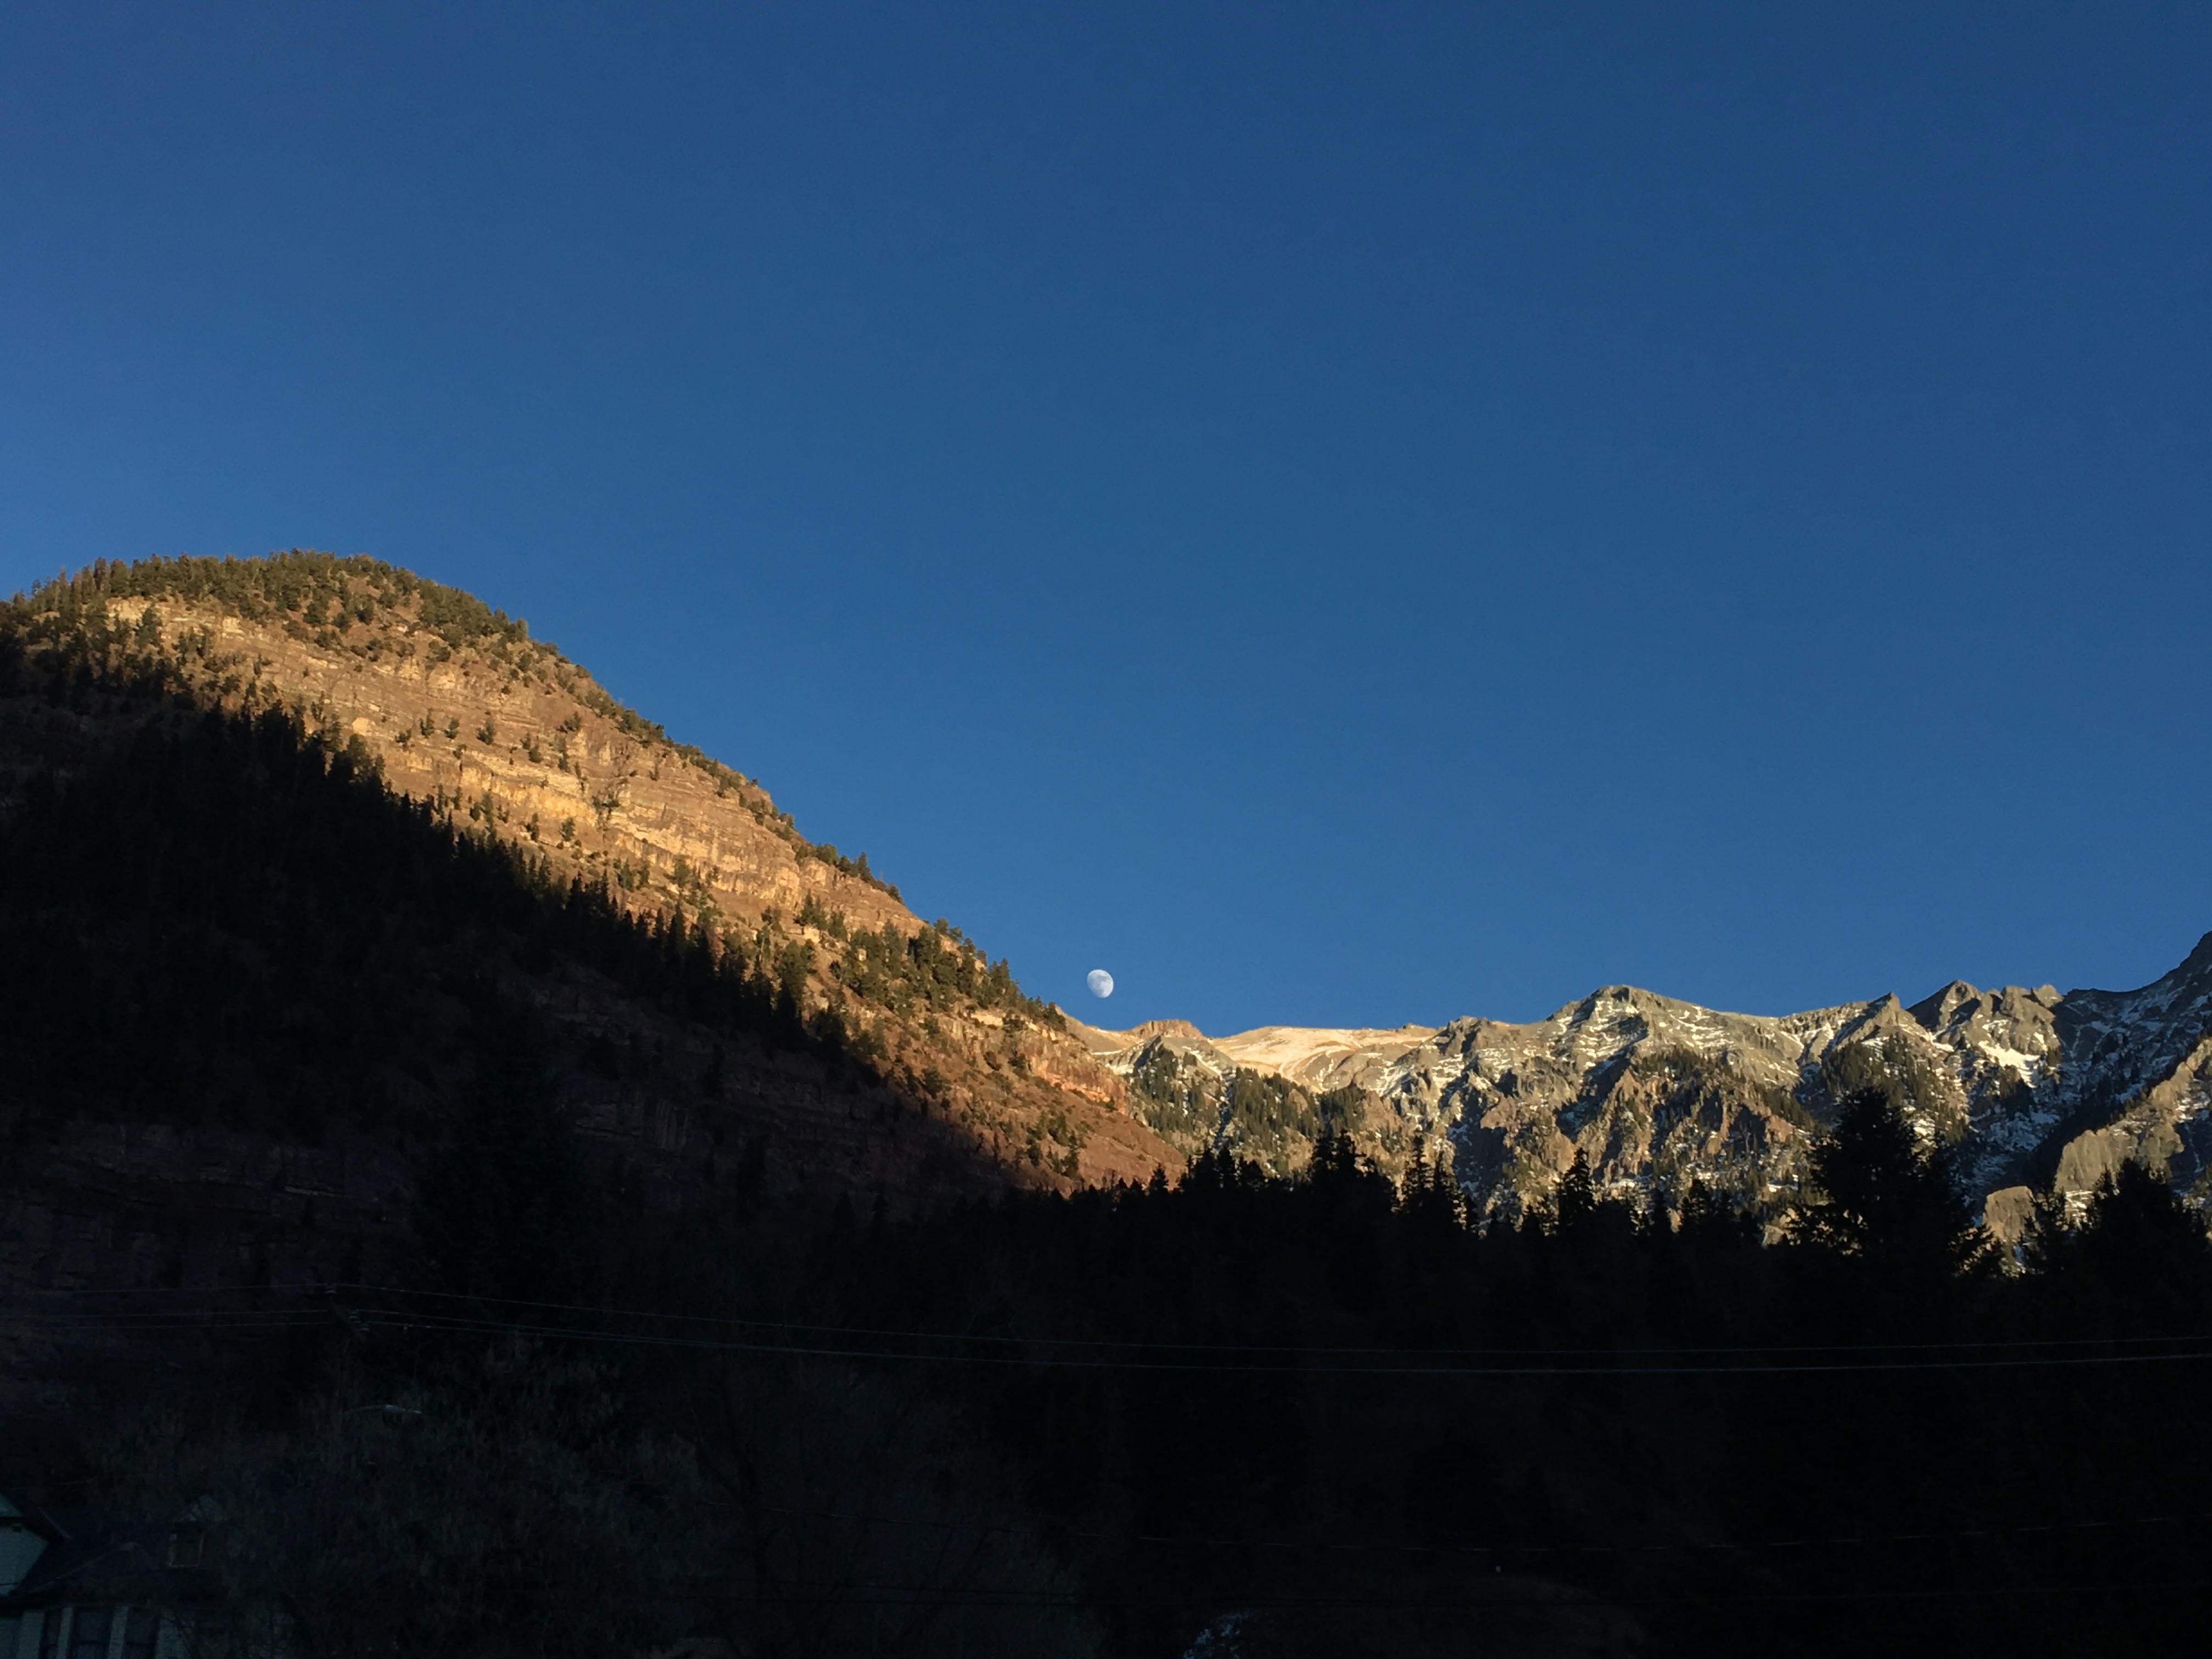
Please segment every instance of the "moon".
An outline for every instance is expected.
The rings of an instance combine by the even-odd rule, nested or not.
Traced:
[[[1101,999],[1110,998],[1115,988],[1113,977],[1106,969],[1094,969],[1086,975],[1085,983],[1093,995]]]

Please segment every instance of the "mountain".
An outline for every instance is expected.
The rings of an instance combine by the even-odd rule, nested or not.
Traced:
[[[2182,963],[2152,984],[2130,993],[2013,987],[1986,992],[1957,981],[1908,1008],[1894,996],[1776,1018],[1721,1012],[1627,986],[1608,986],[1528,1024],[1463,1018],[1440,1028],[1346,1030],[1271,1027],[1211,1040],[1184,1022],[1158,1022],[1124,1033],[1073,1027],[1101,1063],[1128,1080],[1138,1117],[1190,1153],[1216,1137],[1279,1173],[1303,1167],[1319,1133],[1341,1127],[1382,1166],[1401,1172],[1415,1158],[1449,1163],[1461,1185],[1484,1210],[1510,1212],[1545,1198],[1581,1152],[1602,1192],[1679,1201],[1694,1181],[1771,1216],[1789,1208],[1805,1176],[1804,1153],[1845,1093],[1873,1084],[1899,1097],[1926,1136],[1951,1146],[1963,1180],[1977,1195],[2027,1184],[2083,1193],[2130,1158],[2166,1166],[2173,1182],[2202,1204],[2212,1183],[2212,933]]]
[[[1543,1202],[1580,1152],[1603,1191],[1679,1203],[1696,1182],[1778,1222],[1803,1182],[1806,1152],[1847,1091],[1875,1083],[1895,1094],[1980,1195],[2027,1184],[2083,1191],[2128,1158],[2158,1163],[2202,1202],[2212,1033],[2212,945],[2137,992],[1948,987],[1908,1008],[1894,996],[1775,1018],[1724,1013],[1625,986],[1607,987],[1540,1021],[1352,1030],[1272,1027],[1211,1039],[1184,1021],[1105,1032],[1032,999],[951,922],[923,921],[866,860],[806,839],[762,787],[626,707],[520,620],[380,561],[295,552],[259,559],[105,562],[16,598],[0,612],[0,832],[9,837],[0,1002],[0,1116],[20,1146],[0,1267],[22,1283],[72,1273],[309,1273],[394,1230],[499,1072],[516,1015],[540,1033],[532,1075],[595,1166],[672,1215],[720,1184],[913,1211],[967,1193],[1139,1182],[1218,1148],[1287,1175],[1334,1128],[1389,1176],[1447,1165],[1484,1214]]]
[[[1206,1035],[1183,1020],[1104,1032],[1032,998],[950,921],[923,921],[866,862],[806,840],[755,782],[673,741],[509,617],[384,564],[308,555],[95,567],[0,606],[0,1490],[59,1552],[0,1621],[73,1650],[169,1628],[270,1630],[298,1653],[1721,1654],[1928,1647],[2013,1654],[2178,1650],[2194,1632],[2212,1248],[2202,1217],[2137,1166],[1996,1273],[1895,1115],[1861,1110],[1820,1150],[1829,1228],[1776,1249],[1698,1181],[1778,1227],[1844,1097],[1878,1084],[1980,1182],[2087,1182],[2148,1160],[2202,1200],[2212,941],[2140,992],[1946,989],[1764,1019],[1609,986],[1540,1021]],[[1571,1177],[1580,1155],[1605,1193],[1680,1205],[1680,1227],[1642,1225]],[[1991,1227],[2028,1213],[2014,1186],[1990,1194]]]
[[[1126,1112],[1127,1088],[956,926],[920,919],[865,860],[807,840],[755,781],[668,737],[514,618],[381,562],[297,552],[252,560],[175,559],[94,566],[0,606],[0,1130],[10,1146],[0,1274],[16,1283],[325,1273],[404,1233],[426,1173],[460,1145],[476,1100],[513,1086],[510,1026],[535,1030],[527,1069],[599,1176],[665,1214],[727,1187],[903,1211],[1011,1186],[1057,1189],[1180,1171],[1182,1157]]]

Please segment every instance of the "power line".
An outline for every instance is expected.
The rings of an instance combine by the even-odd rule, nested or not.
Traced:
[[[352,1316],[364,1327],[489,1334],[506,1334],[641,1347],[915,1364],[1103,1371],[1298,1376],[1510,1377],[1717,1376],[1854,1374],[1949,1370],[1958,1371],[2124,1365],[2212,1360],[2212,1347],[2188,1352],[2046,1355],[1978,1359],[1863,1360],[1767,1364],[1753,1364],[1601,1365],[1537,1364],[1319,1364],[1073,1358],[998,1353],[980,1355],[658,1335],[356,1307]]]
[[[660,1349],[875,1362],[1042,1370],[1301,1376],[1336,1376],[1485,1378],[1796,1376],[2072,1368],[2193,1362],[2212,1359],[2212,1347],[2159,1352],[2014,1354],[2010,1357],[1694,1364],[1439,1364],[1427,1356],[1464,1350],[1362,1349],[1311,1352],[1365,1352],[1408,1360],[1400,1364],[1302,1364],[1306,1351],[1293,1349],[1200,1349],[1196,1352],[1261,1352],[1281,1356],[1275,1362],[1068,1357],[1051,1354],[958,1352],[664,1335],[335,1304],[331,1307],[350,1328],[528,1337]],[[131,1332],[303,1328],[325,1322],[325,1315],[297,1314],[19,1315],[25,1322],[51,1330]],[[1597,1352],[1789,1352],[1790,1349],[1620,1350]],[[1895,1352],[1882,1344],[1808,1352]],[[1508,1358],[1591,1351],[1498,1351]],[[2203,1345],[2207,1338],[2134,1340]],[[941,1333],[927,1340],[957,1344],[968,1339]]]
[[[2212,1334],[2172,1337],[1973,1339],[1935,1342],[1869,1342],[1842,1344],[1671,1345],[1562,1347],[1408,1348],[1400,1345],[1256,1344],[1237,1342],[1173,1342],[1153,1340],[963,1333],[814,1324],[744,1316],[673,1314],[653,1310],[471,1296],[461,1293],[362,1285],[362,1292],[622,1317],[800,1332],[814,1334],[933,1341],[1073,1347],[1107,1347],[1151,1352],[1239,1352],[1294,1354],[1403,1354],[1558,1357],[1638,1354],[1812,1353],[1879,1352],[1928,1352],[2090,1346],[2114,1343],[2212,1342]]]
[[[1489,1557],[1516,1555],[1631,1555],[1661,1553],[1711,1553],[1771,1549],[1825,1548],[2004,1537],[2185,1524],[2212,1520],[2212,1511],[2111,1519],[1810,1538],[1606,1545],[1420,1545],[1392,1540],[1334,1539],[1324,1542],[1226,1538],[1190,1534],[1123,1534],[1075,1529],[1052,1531],[997,1523],[862,1516],[832,1510],[805,1510],[769,1506],[766,1512],[800,1518],[837,1520],[860,1524],[1001,1534],[1051,1542],[1064,1537],[1106,1543],[1134,1542],[1181,1547],[1205,1547],[1301,1553],[1392,1553]]]
[[[1652,1355],[1929,1353],[2128,1346],[2212,1344],[2212,1334],[1838,1343],[1509,1347],[1409,1347],[1392,1345],[1260,1344],[1223,1340],[1211,1342],[925,1330],[821,1324],[734,1315],[719,1316],[503,1297],[392,1286],[311,1285],[280,1287],[282,1291],[329,1298],[354,1294],[466,1303],[474,1305],[584,1314],[604,1319],[619,1318],[826,1336],[1024,1347],[1103,1348],[1145,1352],[1412,1356],[1440,1358],[1455,1355],[1495,1358],[1559,1358]],[[418,1315],[344,1304],[358,1315],[400,1317],[432,1328],[459,1320],[538,1333],[587,1334],[571,1327],[494,1322],[479,1316]],[[278,1290],[247,1287],[188,1292],[175,1287],[143,1287],[143,1291],[48,1291],[48,1295],[196,1294],[214,1295],[275,1294]],[[924,1358],[934,1356],[793,1347],[788,1345],[750,1345],[781,1352],[851,1357]],[[695,1340],[606,1333],[627,1340],[669,1341],[672,1345],[700,1346]],[[153,1319],[159,1315],[78,1316],[89,1322],[106,1317]],[[1602,1375],[1651,1368],[1589,1367]],[[21,1314],[17,1317],[60,1319],[73,1316]],[[1022,1356],[1019,1364],[1056,1363]],[[1808,1370],[1825,1368],[1806,1365],[1783,1368]],[[2173,1355],[2154,1358],[2195,1358],[2212,1356]]]
[[[1176,1594],[1074,1593],[855,1583],[840,1585],[795,1580],[769,1593],[688,1586],[682,1593],[687,1599],[753,1605],[793,1603],[856,1607],[896,1606],[969,1607],[981,1609],[1091,1609],[1103,1603],[1127,1607],[1196,1608],[1226,1613],[1360,1608],[1379,1611],[1476,1611],[1499,1607],[1682,1607],[2124,1595],[2212,1589],[2212,1578],[2198,1577],[2094,1584],[2051,1583],[1828,1590],[1644,1594],[1562,1584],[1552,1594],[1465,1595],[1453,1597],[1288,1594],[1224,1595],[1218,1590]]]

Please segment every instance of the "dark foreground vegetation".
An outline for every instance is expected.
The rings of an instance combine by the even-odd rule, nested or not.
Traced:
[[[728,1030],[861,1069],[835,1022],[801,1019],[772,956],[718,953],[683,929],[647,927],[402,804],[281,720],[157,724],[106,770],[17,803],[0,862],[0,1032],[10,1158],[33,1157],[40,1123],[91,1109],[216,1120],[281,1138],[384,1123],[419,1146],[419,1185],[389,1271],[317,1285],[31,1298],[9,1312],[21,1356],[64,1339],[91,1356],[4,1437],[11,1492],[164,1547],[100,1558],[118,1600],[191,1612],[204,1632],[286,1628],[302,1655],[616,1655],[714,1638],[766,1655],[1811,1653],[2104,1654],[2184,1650],[2202,1622],[2212,1467],[2201,1419],[2212,1370],[2212,1253],[2201,1221],[2151,1172],[2130,1169],[2075,1217],[2049,1206],[2016,1253],[1988,1243],[1881,1086],[1854,1095],[1815,1158],[1818,1195],[1776,1241],[1699,1189],[1673,1215],[1597,1202],[1582,1170],[1517,1225],[1476,1228],[1434,1170],[1391,1183],[1334,1141],[1297,1181],[1210,1156],[1176,1186],[1000,1199],[911,1220],[773,1199],[741,1173],[676,1215],[641,1210],[577,1145],[544,1085],[564,1039],[507,992],[495,966],[570,962]]]
[[[906,1225],[727,1203],[645,1237],[595,1237],[586,1182],[556,1212],[507,1206],[471,1228],[430,1227],[421,1285],[140,1300],[98,1314],[112,1328],[194,1310],[196,1328],[131,1339],[194,1354],[191,1382],[112,1389],[83,1419],[85,1472],[111,1510],[154,1521],[210,1498],[225,1521],[191,1595],[289,1611],[301,1652],[617,1653],[712,1633],[755,1654],[1183,1653],[1315,1654],[1863,1652],[1880,1643],[1961,1655],[2179,1651],[2198,1625],[2211,1507],[2201,1414],[2212,1345],[2212,1264],[2202,1225],[2154,1176],[2131,1170],[2072,1225],[2048,1214],[2014,1265],[1984,1249],[1884,1097],[1856,1097],[1820,1163],[1828,1201],[1791,1241],[1764,1247],[1722,1208],[1645,1221],[1567,1183],[1553,1213],[1509,1230],[1468,1231],[1447,1187],[1425,1179],[1401,1194],[1339,1155],[1292,1184],[1209,1160],[1178,1187],[997,1201]],[[559,1131],[508,1099],[508,1135],[474,1148],[471,1180],[539,1178]],[[526,1302],[455,1290],[494,1260],[537,1291]],[[425,1219],[467,1210],[467,1188],[431,1185]]]
[[[60,715],[108,722],[112,748],[63,784],[40,770],[0,807],[0,1141],[83,1114],[256,1131],[312,1144],[338,1126],[435,1142],[453,1129],[453,1086],[482,1068],[512,1066],[515,988],[584,974],[611,998],[652,1008],[711,1035],[810,1055],[840,1076],[878,1078],[874,1047],[840,1012],[805,1000],[811,949],[771,927],[748,933],[693,918],[629,915],[607,890],[384,787],[362,748],[308,733],[285,711],[232,715],[177,706],[157,678],[107,678],[80,685]],[[912,939],[861,934],[872,976],[860,990],[887,1006],[934,1006],[957,996],[1031,1009],[1006,975],[950,930],[927,927]],[[610,1075],[651,1070],[653,1056],[612,1051],[590,1042],[584,1063]]]

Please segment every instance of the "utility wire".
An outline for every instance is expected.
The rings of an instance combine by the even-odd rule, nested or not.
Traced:
[[[1785,1364],[1300,1364],[1293,1358],[1274,1364],[908,1352],[887,1349],[658,1335],[354,1307],[353,1317],[364,1327],[490,1334],[507,1334],[642,1347],[915,1364],[1111,1371],[1301,1376],[1332,1375],[1488,1377],[1799,1375],[2087,1367],[2212,1360],[2212,1347],[2182,1352],[2040,1355],[1978,1359],[1856,1360]]]
[[[650,1310],[501,1297],[393,1286],[307,1285],[281,1289],[326,1298],[357,1295],[460,1302],[480,1307],[531,1309],[617,1318],[842,1337],[1027,1347],[1107,1348],[1137,1352],[1407,1357],[1550,1358],[1651,1355],[1918,1353],[2122,1346],[2212,1344],[2212,1332],[2175,1335],[2069,1337],[1838,1343],[1512,1347],[1413,1347],[1389,1345],[1263,1344],[954,1332],[818,1324],[737,1316],[690,1315]],[[40,1294],[252,1294],[246,1287],[187,1292],[177,1287],[146,1287],[141,1291],[52,1291]],[[482,1316],[419,1315],[419,1322]],[[344,1304],[362,1315],[398,1313]],[[57,1319],[73,1316],[25,1313],[17,1317]],[[573,1328],[532,1324],[532,1331],[562,1331]],[[868,1358],[923,1358],[883,1353],[869,1351]],[[1626,1368],[1593,1367],[1610,1375]],[[826,1352],[777,1346],[781,1352]],[[154,1319],[150,1314],[112,1317]],[[107,1316],[85,1314],[88,1322]],[[265,1310],[270,1318],[286,1310]]]
[[[2204,1338],[2137,1339],[2198,1346],[2184,1352],[2014,1354],[2010,1357],[1693,1364],[1439,1364],[1427,1356],[1467,1351],[1387,1349],[1310,1351],[1369,1353],[1409,1361],[1397,1364],[1301,1364],[1306,1351],[1296,1349],[1200,1349],[1196,1352],[1257,1352],[1279,1355],[1275,1362],[1069,1357],[1014,1352],[973,1353],[662,1335],[332,1303],[331,1310],[350,1328],[529,1337],[652,1348],[884,1362],[1042,1370],[1212,1374],[1457,1377],[1623,1377],[1895,1373],[2115,1366],[2212,1360]],[[156,1322],[138,1323],[130,1315],[21,1315],[33,1328],[63,1331],[143,1332],[302,1328],[324,1322],[324,1316],[301,1313],[283,1316],[222,1313],[149,1316]],[[1607,1350],[1597,1352],[1790,1352],[1790,1349]],[[1895,1352],[1882,1344],[1798,1352]],[[1589,1351],[1498,1351],[1504,1358]],[[926,1340],[956,1344],[968,1339],[941,1333]]]
[[[1182,1547],[1206,1547],[1304,1553],[1405,1553],[1427,1555],[1629,1555],[1657,1553],[1700,1553],[1768,1549],[1826,1548],[1910,1542],[1928,1542],[2183,1524],[2212,1520],[2212,1511],[2113,1519],[1812,1538],[1616,1545],[1425,1545],[1374,1540],[1315,1541],[1239,1539],[1182,1534],[1122,1534],[1073,1529],[1054,1531],[991,1522],[942,1521],[856,1515],[834,1510],[806,1510],[770,1507],[765,1511],[797,1518],[845,1521],[857,1524],[1003,1534],[1050,1542],[1066,1537],[1107,1543],[1133,1542]]]
[[[2212,1589],[2212,1578],[2198,1577],[2094,1584],[2035,1583],[2002,1585],[1794,1591],[1642,1594],[1560,1584],[1552,1594],[1465,1595],[1449,1597],[1273,1594],[1225,1595],[1218,1590],[1178,1594],[1100,1592],[1090,1595],[971,1588],[792,1581],[769,1592],[688,1587],[681,1593],[688,1599],[738,1604],[792,1604],[860,1607],[921,1606],[1018,1609],[1089,1609],[1103,1602],[1119,1607],[1195,1608],[1219,1613],[1358,1608],[1382,1611],[1477,1611],[1500,1607],[1650,1607],[1924,1601],[2118,1595]]]
[[[477,1297],[461,1293],[362,1285],[362,1293],[469,1302],[484,1305],[777,1330],[842,1337],[866,1336],[910,1340],[1074,1347],[1104,1347],[1153,1352],[1237,1352],[1296,1354],[1469,1355],[1504,1357],[1565,1357],[1632,1354],[1806,1353],[2005,1349],[2136,1343],[2212,1342],[2212,1334],[2178,1336],[1967,1340],[1936,1342],[1868,1342],[1841,1344],[1665,1345],[1571,1347],[1407,1347],[1401,1345],[1324,1345],[1160,1341],[1157,1340],[980,1334],[813,1324],[734,1316],[702,1316],[510,1298]]]

